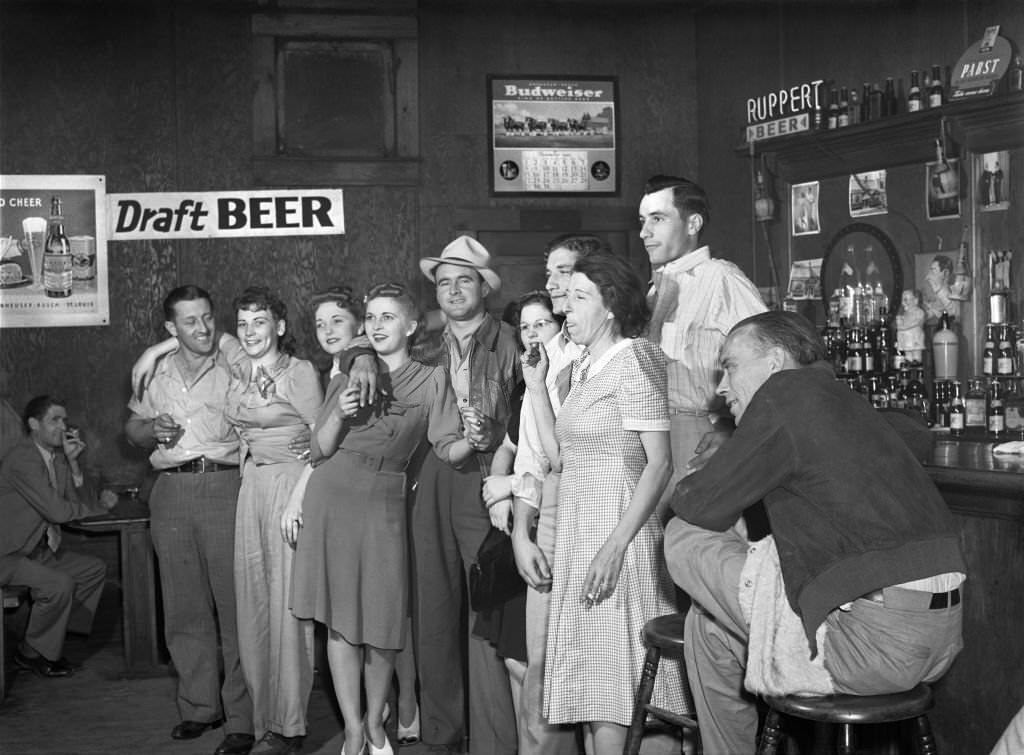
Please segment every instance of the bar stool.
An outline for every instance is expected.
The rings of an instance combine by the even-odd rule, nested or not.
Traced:
[[[781,719],[783,714],[813,721],[840,725],[837,749],[838,755],[854,755],[853,725],[895,723],[913,719],[915,739],[919,755],[937,755],[937,749],[926,713],[933,705],[932,692],[926,684],[920,684],[910,690],[902,693],[869,696],[839,695],[815,697],[785,696],[764,698],[769,708],[756,755],[775,755],[782,736]]]
[[[640,683],[637,689],[631,720],[623,751],[623,755],[638,755],[648,715],[677,727],[698,732],[698,752],[699,748],[698,724],[695,718],[678,714],[650,703],[661,656],[663,651],[675,651],[681,659],[684,645],[683,632],[685,613],[676,613],[662,616],[648,621],[644,627],[644,637],[648,648]],[[694,707],[685,673],[685,664],[681,664],[683,675],[682,685],[687,708],[692,711]]]

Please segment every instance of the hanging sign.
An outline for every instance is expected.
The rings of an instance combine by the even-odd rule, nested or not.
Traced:
[[[1009,41],[998,34],[1000,27],[996,25],[988,27],[982,39],[972,45],[960,58],[954,67],[951,85],[950,101],[956,101],[978,96],[989,96],[994,92],[999,81],[1011,65],[1012,53]]]
[[[812,128],[812,112],[822,109],[820,89],[824,80],[815,80],[746,100],[747,116],[746,139],[748,143],[790,134],[808,131]]]
[[[107,212],[108,239],[115,241],[154,239],[222,238],[229,237],[319,235],[342,235],[344,231],[342,190],[287,190],[114,194],[108,195]]]

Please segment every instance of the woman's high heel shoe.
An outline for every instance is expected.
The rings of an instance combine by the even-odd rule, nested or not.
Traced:
[[[365,748],[368,749],[369,755],[394,755],[392,747],[385,732],[383,745],[379,748],[375,746],[368,731],[364,729],[365,743]]]
[[[354,755],[367,755],[368,738],[364,738],[364,742],[360,750]],[[344,742],[339,755],[346,755],[345,747]]]
[[[414,744],[420,742],[420,712],[418,704],[415,709],[415,714],[412,723],[407,727],[401,723],[401,716],[398,717],[397,726],[397,739],[399,746],[404,746]]]

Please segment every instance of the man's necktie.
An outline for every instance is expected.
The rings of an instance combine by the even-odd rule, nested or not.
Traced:
[[[558,398],[560,405],[564,402],[570,391],[572,382],[573,363],[569,363],[556,375],[556,389]]]
[[[678,299],[679,291],[678,284],[669,276],[664,275],[660,270],[653,273],[652,290],[648,296],[648,304],[652,311],[652,315],[648,333],[649,340],[656,344],[660,344],[663,324],[667,321],[671,321]]]

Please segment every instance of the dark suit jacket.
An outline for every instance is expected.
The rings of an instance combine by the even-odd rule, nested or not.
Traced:
[[[99,508],[83,503],[79,493],[74,486],[68,462],[62,452],[55,453],[54,466],[57,482],[56,491],[50,484],[46,465],[36,444],[30,438],[26,438],[7,454],[0,467],[0,561],[11,555],[24,556],[31,552],[50,523],[60,523],[101,512]]]

